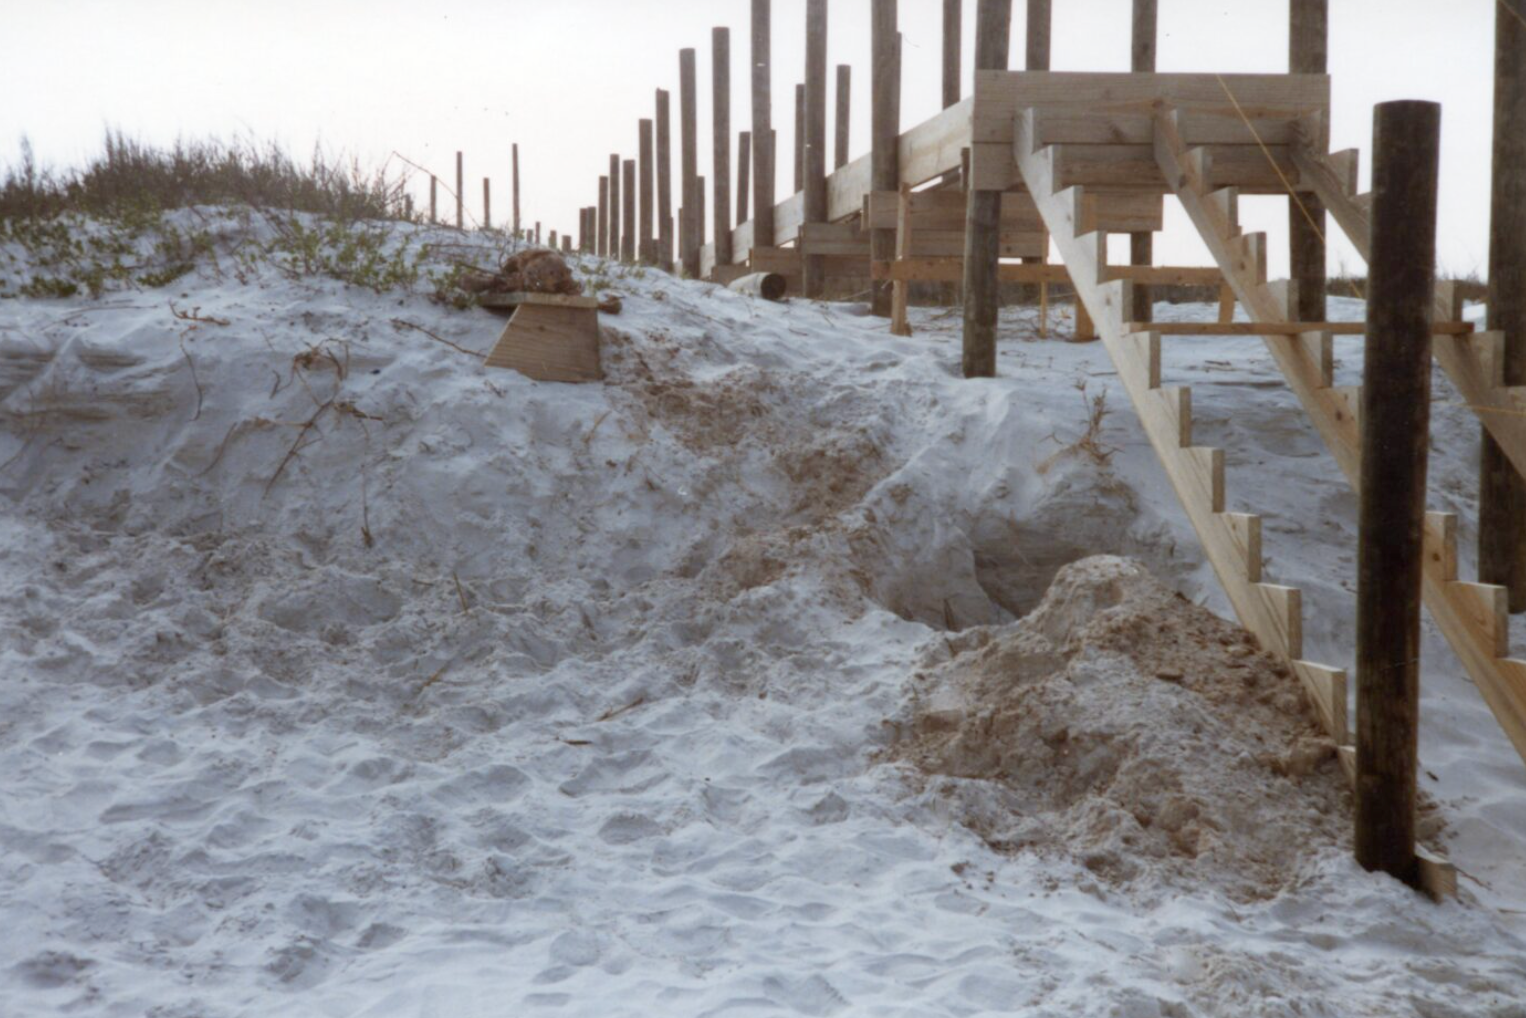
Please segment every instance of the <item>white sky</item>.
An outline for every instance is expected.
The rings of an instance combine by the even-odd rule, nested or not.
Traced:
[[[697,49],[701,172],[709,176],[710,28],[732,27],[732,131],[750,127],[748,0],[458,0],[446,6],[415,0],[3,0],[0,43],[0,162],[13,162],[24,133],[44,164],[67,165],[95,153],[107,125],[153,143],[209,135],[278,140],[304,155],[315,141],[377,163],[396,151],[453,182],[455,150],[465,151],[468,211],[480,215],[481,178],[492,177],[495,222],[509,212],[510,143],[520,144],[523,219],[575,231],[577,208],[597,201],[597,181],[612,152],[635,155],[638,118],[652,116],[655,88],[672,91],[676,174],[678,49]],[[1494,0],[1331,0],[1332,148],[1361,147],[1364,182],[1370,167],[1371,107],[1382,100],[1418,97],[1443,102],[1439,259],[1445,272],[1486,270]],[[1160,0],[1160,71],[1282,72],[1287,68],[1287,0]],[[1130,0],[1054,0],[1052,65],[1055,70],[1128,70]],[[934,115],[940,105],[941,0],[900,0],[900,23],[904,38],[903,129]],[[828,60],[853,65],[852,153],[868,150],[868,0],[839,0],[831,5]],[[803,79],[804,0],[773,0],[774,122],[782,155],[793,151],[793,85]],[[1286,274],[1286,201],[1267,197],[1241,203],[1246,228],[1269,231],[1273,275]],[[1167,233],[1157,244],[1157,261],[1196,265],[1209,259],[1179,213],[1168,212]],[[1020,0],[1014,10],[1011,67],[1021,68],[1025,18]],[[969,90],[975,0],[965,0],[964,80]],[[1343,242],[1332,249],[1332,266],[1362,264]],[[779,170],[781,200],[791,178],[787,154]],[[416,201],[427,205],[427,181],[415,184]]]

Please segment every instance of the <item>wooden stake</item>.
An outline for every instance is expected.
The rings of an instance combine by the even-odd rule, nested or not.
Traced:
[[[1489,329],[1504,332],[1503,383],[1508,386],[1526,385],[1526,298],[1522,281],[1526,279],[1526,0],[1497,0],[1489,280],[1487,322]],[[1526,483],[1488,433],[1482,428],[1478,562],[1480,581],[1507,586],[1509,612],[1526,611]]]
[[[641,119],[638,124],[640,171],[640,231],[639,258],[642,264],[653,265],[657,263],[656,243],[654,239],[654,210],[653,205],[655,185],[654,174],[653,123],[651,119]]]
[[[871,20],[871,184],[874,191],[896,191],[899,186],[899,163],[898,159],[900,82],[896,0],[872,0]],[[890,261],[895,255],[895,230],[882,228],[871,231],[871,258],[875,261]],[[887,280],[873,282],[871,293],[872,314],[887,318],[891,311],[891,286]]]
[[[712,185],[714,189],[713,213],[714,261],[718,267],[732,264],[730,170],[730,44],[728,27],[717,27],[712,30],[712,130],[713,168]]]
[[[699,252],[706,242],[706,210],[707,196],[705,191],[706,177],[701,175],[696,178],[696,207],[693,225],[695,233],[695,242],[694,257],[697,264],[699,260]]]
[[[827,220],[826,151],[827,47],[828,9],[827,0],[807,0],[806,17],[806,82],[803,96],[805,114],[803,223],[823,223]],[[809,299],[820,299],[824,285],[823,260],[818,254],[803,257],[802,276],[804,295]]]
[[[771,125],[771,49],[770,0],[751,0],[752,120],[754,210],[753,246],[758,247],[773,247],[775,233],[774,210],[775,197],[774,160],[774,136]]]
[[[620,256],[623,261],[634,262],[636,257],[636,160],[628,159],[623,161],[623,185],[624,203],[622,207],[622,222]]]
[[[555,251],[559,246],[558,241],[558,231],[554,230],[550,230],[548,238],[548,246]]]
[[[1132,25],[1131,70],[1136,73],[1155,73],[1157,41],[1157,0],[1133,0]],[[1153,263],[1153,234],[1149,232],[1135,232],[1130,235],[1130,265],[1147,266]],[[1132,313],[1134,322],[1150,322],[1153,317],[1153,302],[1151,288],[1146,284],[1137,283],[1132,287],[1133,297]]]
[[[996,337],[1000,295],[998,268],[1002,192],[969,189],[967,203],[963,288],[963,351],[962,366],[964,378],[994,377],[996,373]],[[1007,66],[1011,20],[1011,0],[981,0],[977,3],[975,70],[1005,70]],[[1030,16],[1037,0],[1030,0]]]
[[[485,176],[482,183],[483,193],[483,221],[482,225],[484,229],[492,229],[491,208],[490,180]]]
[[[1049,71],[1051,67],[1051,0],[1027,0],[1026,69],[1032,71]],[[977,68],[981,67],[977,60]]]
[[[796,84],[795,91],[794,171],[794,193],[803,193],[805,170],[805,84]]]
[[[851,65],[841,64],[836,67],[836,102],[834,127],[835,133],[834,170],[845,166],[849,160],[850,152],[851,75]]]
[[[1317,197],[1306,192],[1289,198],[1290,254],[1290,277],[1295,283],[1297,294],[1296,316],[1302,320],[1323,320],[1326,316],[1326,245],[1323,237],[1326,227],[1326,211]],[[1289,72],[1324,74],[1328,69],[1328,0],[1290,0]]]
[[[513,143],[512,148],[512,229],[515,236],[520,232],[520,187],[519,164],[519,152],[517,143]]]
[[[946,108],[959,102],[961,95],[962,9],[960,0],[943,0],[942,41],[942,107]]]
[[[462,152],[458,151],[456,155],[456,186],[455,190],[456,204],[456,226],[458,230],[464,229],[464,181]]]
[[[1440,105],[1416,100],[1378,104],[1374,118],[1373,200],[1364,368],[1360,414],[1361,438],[1357,615],[1356,858],[1367,870],[1382,870],[1415,887],[1420,882],[1414,845],[1420,634],[1431,365],[1431,328],[1435,257]]]
[[[896,245],[896,261],[903,261],[911,256],[912,229],[910,185],[904,182],[900,185],[897,210]],[[893,335],[906,337],[913,335],[908,319],[908,311],[910,282],[906,280],[895,280],[892,285],[892,309],[890,331]]]
[[[691,278],[699,278],[699,249],[703,242],[698,238],[702,224],[697,193],[697,123],[695,50],[691,48],[680,49],[681,196],[682,206],[679,225],[679,245],[684,274]]]
[[[430,178],[430,224],[437,224],[438,220],[437,211],[437,196],[438,182],[437,177],[432,174]]]
[[[542,238],[541,224],[538,220],[535,224],[534,233],[534,241],[535,245],[540,246]]]
[[[565,234],[562,238],[562,251],[565,253],[571,253],[573,249],[571,237]]]
[[[621,255],[622,200],[621,162],[618,154],[611,154],[609,161],[609,231],[608,250],[610,258],[618,259]]]
[[[609,229],[608,222],[609,200],[609,178],[602,174],[599,178],[599,202],[597,211],[596,252],[598,256],[604,257],[608,256],[608,247]]]
[[[738,226],[747,221],[748,217],[751,161],[751,131],[741,131],[738,137],[737,181],[736,204],[736,222]]]
[[[664,270],[672,272],[674,268],[674,235],[671,185],[672,185],[670,113],[669,92],[659,88],[656,92],[657,199],[659,261]]]

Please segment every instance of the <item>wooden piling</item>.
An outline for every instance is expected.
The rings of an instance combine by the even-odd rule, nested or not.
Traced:
[[[961,0],[943,0],[942,37],[942,107],[947,108],[957,103],[961,97],[962,8]]]
[[[433,225],[438,223],[437,208],[437,199],[438,181],[436,176],[431,173],[430,180],[430,223]]]
[[[588,225],[588,208],[584,207],[579,210],[578,240],[577,243],[579,253],[586,253],[588,250],[588,243],[590,232]]]
[[[699,278],[699,251],[702,241],[697,239],[699,222],[697,187],[697,123],[695,50],[691,48],[680,49],[681,200],[683,205],[679,226],[679,245],[684,274],[691,278]]]
[[[482,225],[484,229],[492,229],[491,207],[490,178],[484,177],[482,182],[483,196],[483,221]]]
[[[1496,24],[1493,145],[1487,327],[1504,332],[1504,385],[1526,385],[1526,295],[1521,284],[1526,278],[1526,0],[1497,0],[1495,11]],[[1507,586],[1509,612],[1526,611],[1526,483],[1483,427],[1480,470],[1479,580]]]
[[[751,131],[741,131],[738,137],[736,208],[736,223],[739,226],[748,220],[751,160]]]
[[[456,154],[456,185],[455,189],[456,207],[456,228],[460,230],[464,229],[464,187],[463,154],[459,150]]]
[[[519,152],[517,143],[513,143],[512,148],[512,227],[513,233],[517,238],[520,228],[520,187],[519,164]]]
[[[639,259],[643,264],[652,265],[657,263],[656,243],[654,237],[654,210],[653,205],[655,188],[653,123],[651,119],[641,119],[638,123],[640,171],[640,194]]]
[[[699,258],[699,250],[706,244],[706,213],[707,195],[705,190],[706,176],[701,175],[696,178],[696,206],[694,223],[695,239],[695,258],[697,263]]]
[[[1361,443],[1357,611],[1356,858],[1365,869],[1383,871],[1418,887],[1415,834],[1419,659],[1429,415],[1440,116],[1439,104],[1417,101],[1379,103],[1375,110],[1373,188],[1364,371],[1360,405]]]
[[[636,189],[637,185],[636,168],[636,159],[623,160],[622,192],[624,196],[624,203],[622,207],[622,221],[620,254],[623,261],[634,262],[636,258]]]
[[[609,178],[602,174],[599,178],[599,200],[597,213],[596,250],[597,255],[604,257],[608,255],[608,244],[609,232],[608,221],[609,199]]]
[[[1296,284],[1298,321],[1323,321],[1326,317],[1326,211],[1315,195],[1307,192],[1289,197],[1290,277]],[[1289,72],[1324,74],[1328,71],[1328,0],[1290,0]]]
[[[827,218],[826,160],[827,45],[828,15],[827,0],[807,0],[806,17],[806,79],[804,95],[805,119],[803,223],[825,223]],[[805,255],[802,265],[803,294],[809,299],[819,299],[823,294],[824,275],[822,255]]]
[[[806,136],[805,117],[805,85],[801,83],[795,86],[794,154],[794,193],[801,193],[804,189],[805,165],[805,140]]]
[[[563,253],[572,253],[572,244],[571,237],[565,234],[562,238],[562,249]]]
[[[1157,28],[1157,0],[1133,0],[1132,22],[1131,70],[1136,73],[1152,73],[1156,72]],[[1130,234],[1130,265],[1147,266],[1153,264],[1153,232],[1143,231]],[[1133,321],[1148,322],[1153,319],[1153,299],[1150,285],[1136,282],[1133,286]],[[1324,320],[1320,318],[1302,320]]]
[[[611,154],[609,158],[609,238],[608,245],[609,257],[617,259],[621,256],[621,237],[622,215],[621,161],[618,154]]]
[[[968,190],[963,281],[963,351],[962,366],[964,378],[994,377],[996,373],[996,338],[1000,293],[998,276],[1001,191],[972,190]],[[1006,70],[1011,26],[1011,0],[981,0],[977,3],[975,70]],[[1030,32],[1034,7],[1044,0],[1029,0]]]
[[[550,230],[548,238],[548,245],[552,250],[556,250],[559,246],[558,241],[558,231],[554,230]]]
[[[718,267],[732,264],[731,236],[730,153],[731,134],[730,119],[730,39],[728,27],[715,27],[712,31],[712,94],[713,204],[714,262]]]
[[[674,226],[673,222],[670,111],[669,91],[658,88],[656,95],[657,222],[659,261],[664,270],[672,272],[674,268]]]
[[[899,186],[899,168],[898,159],[900,98],[899,43],[896,0],[872,0],[871,15],[871,187],[878,192],[897,191]],[[871,230],[871,258],[875,261],[888,261],[894,258],[896,230],[887,227]],[[889,280],[877,280],[872,283],[871,306],[873,314],[882,317],[890,317],[892,292]]]
[[[834,128],[835,135],[833,169],[838,169],[846,165],[850,157],[851,71],[851,65],[841,64],[836,67],[836,98]]]
[[[1051,0],[1027,0],[1026,53],[1025,68],[1032,71],[1049,71],[1051,67]],[[981,67],[977,59],[977,70]],[[977,35],[977,48],[980,42]]]
[[[542,234],[541,229],[541,224],[538,220],[534,226],[534,242],[538,247],[541,243]]]
[[[751,61],[753,172],[753,243],[755,247],[773,247],[775,190],[774,169],[774,136],[771,123],[771,0],[751,0]]]

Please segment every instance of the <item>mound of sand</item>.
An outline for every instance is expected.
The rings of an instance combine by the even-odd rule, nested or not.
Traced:
[[[1259,900],[1274,895],[1296,878],[1308,848],[1339,844],[1348,834],[1347,792],[1331,744],[1322,735],[1287,668],[1257,648],[1253,636],[1171,592],[1131,560],[1102,555],[1064,566],[1037,609],[1010,627],[973,629],[950,639],[952,658],[919,674],[909,720],[901,729],[893,751],[916,766],[954,804],[955,816],[999,850],[1068,853],[1107,883],[1166,887],[1186,881],[1216,884],[1235,901]]]

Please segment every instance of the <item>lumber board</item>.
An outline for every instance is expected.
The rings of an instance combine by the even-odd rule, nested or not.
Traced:
[[[1423,536],[1423,553],[1428,566],[1423,583],[1424,603],[1520,756],[1526,758],[1526,662],[1509,659],[1497,635],[1503,630],[1501,600],[1483,585],[1439,578],[1431,563],[1455,561],[1455,548],[1438,547],[1438,541],[1455,540],[1455,529],[1427,527]],[[1289,321],[1287,293],[1278,294],[1264,282],[1264,268],[1246,253],[1254,251],[1231,216],[1232,204],[1213,200],[1202,171],[1205,158],[1201,150],[1190,150],[1182,137],[1175,111],[1163,106],[1156,111],[1156,155],[1164,173],[1249,316],[1257,322],[1278,323]],[[1264,336],[1266,346],[1354,491],[1360,484],[1360,437],[1354,395],[1329,387],[1327,369],[1301,336]]]
[[[1151,329],[1164,335],[1187,336],[1294,336],[1310,333],[1337,335],[1364,335],[1367,329],[1365,322],[1152,322],[1148,323],[1130,323],[1130,327],[1139,330]],[[1433,333],[1438,336],[1466,337],[1474,332],[1473,323],[1464,321],[1450,322],[1436,321],[1433,326]]]
[[[478,297],[478,304],[484,308],[495,309],[516,308],[522,305],[535,304],[546,306],[577,308],[597,308],[600,301],[596,298],[587,296],[539,293],[534,292],[485,293]]]
[[[492,350],[485,357],[484,366],[510,368],[539,381],[574,382],[598,381],[603,377],[600,363],[597,313],[593,308],[547,304],[533,302],[517,307]]]

